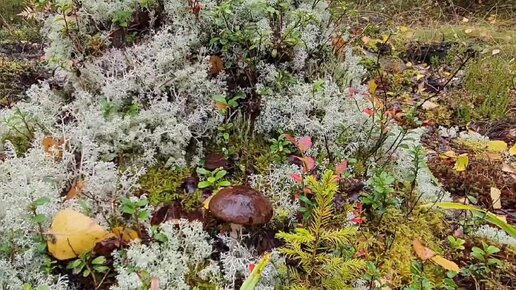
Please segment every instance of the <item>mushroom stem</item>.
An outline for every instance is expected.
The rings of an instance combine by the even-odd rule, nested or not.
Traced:
[[[230,223],[231,230],[230,235],[231,237],[235,239],[239,239],[241,237],[242,225],[237,224],[233,223]]]

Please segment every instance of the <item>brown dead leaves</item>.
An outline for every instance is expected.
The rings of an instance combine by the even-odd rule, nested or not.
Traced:
[[[459,272],[460,270],[459,266],[454,262],[447,259],[439,255],[436,255],[434,251],[424,246],[420,240],[414,239],[412,243],[414,250],[419,258],[424,261],[431,259],[435,263],[447,270],[455,272]]]

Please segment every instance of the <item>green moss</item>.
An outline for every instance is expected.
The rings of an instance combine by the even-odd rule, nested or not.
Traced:
[[[191,170],[188,168],[172,169],[168,169],[161,165],[157,165],[149,169],[145,175],[140,178],[140,183],[142,191],[147,192],[149,196],[149,201],[151,205],[158,205],[162,203],[169,203],[184,196],[179,191],[181,185],[188,176],[189,178]]]
[[[510,92],[516,78],[516,64],[508,62],[502,58],[494,56],[489,56],[473,62],[469,65],[465,79],[465,88],[475,96],[476,113],[480,119],[497,120],[505,117],[511,105],[512,98]]]
[[[0,106],[7,106],[21,98],[23,91],[35,82],[39,73],[40,69],[34,62],[20,59],[13,59],[0,56]]]
[[[367,248],[366,252],[374,255],[373,259],[377,261],[381,272],[387,277],[390,277],[390,282],[397,286],[406,285],[412,280],[411,266],[412,262],[418,259],[413,249],[412,243],[414,239],[419,239],[428,247],[438,253],[441,251],[440,239],[439,235],[446,233],[446,228],[443,214],[436,211],[423,212],[417,208],[408,218],[400,209],[390,208],[384,216],[381,224],[377,229],[371,228],[368,233],[364,233],[368,240],[361,246]],[[425,276],[439,284],[443,276],[444,272],[439,267],[432,265],[430,262],[425,265]]]

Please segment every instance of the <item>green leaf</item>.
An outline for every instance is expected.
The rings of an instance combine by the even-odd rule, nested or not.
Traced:
[[[213,184],[207,181],[201,181],[200,183],[199,181],[198,188],[203,189],[211,186]]]
[[[207,180],[210,184],[213,184],[218,180],[214,177],[208,177]]]
[[[139,207],[143,207],[147,205],[148,205],[148,201],[147,199],[143,199],[141,200],[140,200],[135,204]]]
[[[255,267],[249,276],[244,282],[240,288],[240,290],[253,290],[259,282],[262,276],[262,274],[269,262],[271,258],[271,254],[270,253],[265,255]]]
[[[33,205],[37,207],[40,206],[41,206],[49,202],[50,202],[50,198],[46,197],[42,197],[37,199],[33,202]]]
[[[47,217],[43,214],[38,214],[36,215],[32,218],[35,223],[39,224],[43,224],[47,219]]]
[[[220,179],[226,175],[228,173],[224,170],[221,170],[217,172],[215,176],[216,179]]]
[[[489,248],[488,246],[486,250],[485,248],[485,252],[489,255],[496,253],[500,251],[500,249],[494,246],[489,246]]]
[[[93,266],[94,271],[99,272],[97,273],[102,273],[106,272],[109,268],[109,267],[101,265],[97,265]]]
[[[484,260],[484,256],[481,254],[477,252],[471,252],[471,256],[472,256],[477,259],[481,261],[483,261]]]
[[[472,252],[481,254],[482,255],[486,254],[485,251],[477,247],[472,247]]]
[[[214,101],[225,104],[227,104],[227,102],[225,96],[221,95],[216,95],[212,97]]]
[[[497,226],[503,230],[508,234],[514,238],[516,238],[516,228],[513,226],[508,224],[499,218],[494,214],[488,211],[483,210],[473,206],[459,203],[449,202],[439,202],[435,203],[435,207],[436,206],[443,209],[467,210],[474,212],[481,213],[485,214],[485,220],[490,223]],[[421,206],[424,208],[431,208],[434,204],[427,204]]]
[[[230,181],[224,180],[225,181],[221,181],[218,185],[221,187],[227,187],[231,185]]]
[[[198,174],[203,175],[209,175],[211,172],[201,167],[198,167],[196,170]]]
[[[138,213],[138,218],[142,220],[143,220],[147,219],[150,215],[151,214],[147,211],[142,211]]]
[[[92,272],[88,269],[86,269],[83,273],[83,277],[88,277],[91,273]]]
[[[92,264],[97,265],[101,265],[105,264],[107,260],[106,259],[104,256],[100,256],[96,257],[96,258],[92,260]]]
[[[69,262],[66,268],[68,269],[72,269],[76,268],[80,265],[82,261],[80,259],[76,259],[71,262]]]
[[[135,213],[136,209],[131,205],[126,204],[124,205],[123,205],[121,209],[123,213],[131,214],[131,215]]]

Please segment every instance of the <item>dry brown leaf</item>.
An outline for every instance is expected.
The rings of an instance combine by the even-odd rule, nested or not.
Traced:
[[[439,105],[430,101],[426,101],[422,104],[422,108],[425,110],[431,110],[436,108],[440,106]]]
[[[428,248],[423,245],[420,240],[416,239],[414,239],[412,243],[414,249],[418,257],[422,260],[427,260],[431,258],[435,255],[435,252]]]
[[[490,192],[491,199],[492,201],[492,205],[493,209],[500,209],[502,208],[501,199],[501,192],[498,188],[494,187],[491,187]]]
[[[62,139],[58,139],[51,136],[45,136],[42,140],[42,145],[44,152],[48,154],[48,155],[57,159],[59,159],[63,157],[64,153],[64,149],[67,144],[67,141]]]
[[[483,157],[486,159],[494,161],[502,160],[502,157],[500,153],[492,152],[485,152],[484,154],[483,152]]]
[[[83,189],[84,189],[85,184],[83,180],[79,180],[75,179],[70,189],[67,194],[65,199],[67,200],[75,198],[76,196],[81,194]]]
[[[447,259],[439,255],[436,255],[430,259],[434,262],[442,267],[447,270],[455,272],[459,272],[460,271],[460,267],[454,262]]]
[[[222,60],[219,56],[215,55],[211,55],[210,58],[210,65],[211,63],[210,69],[210,73],[215,76],[217,76],[220,72],[224,70],[224,64]]]
[[[344,47],[345,48],[347,44],[347,43],[342,36],[338,35],[340,36],[335,36],[332,41],[333,50],[336,56],[340,58],[338,59],[344,59],[345,51]]]

